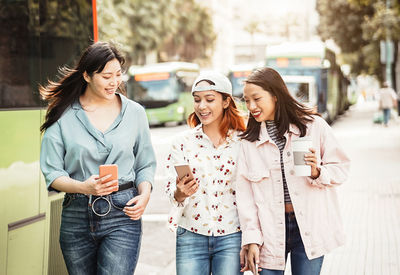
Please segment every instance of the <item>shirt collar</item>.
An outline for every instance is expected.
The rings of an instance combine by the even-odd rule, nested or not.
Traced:
[[[232,141],[236,141],[239,140],[238,133],[238,132],[231,129],[228,130],[225,146],[229,146]],[[204,133],[203,129],[203,125],[200,123],[192,129],[194,135],[203,135],[209,137]]]
[[[79,101],[79,98],[73,103],[71,107],[76,110],[77,110],[75,116],[80,120],[83,125],[92,136],[103,144],[106,145],[104,138],[104,135],[111,131],[112,130],[119,125],[123,118],[128,104],[128,99],[124,96],[118,93],[117,94],[121,99],[121,111],[120,113],[114,121],[106,132],[102,133],[92,125],[92,124],[89,120],[82,106]]]
[[[256,146],[258,146],[266,142],[270,142],[271,139],[269,135],[266,126],[266,124],[263,120],[260,125],[260,131],[259,140],[256,141]],[[300,131],[297,126],[296,126],[293,124],[289,124],[289,130],[283,135],[286,137],[288,136],[288,132],[295,135],[300,135]]]

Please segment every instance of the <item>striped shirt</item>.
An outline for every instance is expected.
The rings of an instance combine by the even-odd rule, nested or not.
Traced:
[[[280,137],[278,135],[278,130],[275,121],[266,121],[266,125],[267,131],[270,137],[275,143],[279,149],[280,153],[280,161],[281,167],[282,179],[284,191],[284,200],[285,204],[287,203],[291,203],[291,199],[289,193],[288,187],[287,186],[284,168],[283,157],[283,150],[285,146],[286,142],[286,138],[284,136]]]

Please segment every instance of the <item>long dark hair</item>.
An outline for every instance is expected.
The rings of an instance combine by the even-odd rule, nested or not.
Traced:
[[[76,66],[72,69],[65,66],[59,69],[59,80],[55,82],[49,80],[47,86],[40,86],[39,89],[41,95],[44,100],[48,102],[48,107],[44,123],[40,127],[41,132],[43,132],[59,119],[66,109],[80,97],[86,90],[87,84],[83,76],[84,72],[91,76],[102,71],[107,63],[116,58],[122,66],[126,62],[123,56],[112,43],[104,42],[96,42],[91,45],[85,50]],[[118,89],[121,93],[126,94],[122,84]]]
[[[312,116],[318,114],[310,108],[306,107],[291,96],[282,78],[276,70],[266,67],[253,71],[245,81],[245,84],[253,84],[258,86],[267,92],[268,92],[277,99],[275,109],[274,119],[277,126],[279,136],[282,137],[289,129],[289,124],[294,124],[299,128],[301,137],[305,136],[307,128],[306,124],[314,120]],[[259,139],[260,129],[261,123],[256,121],[250,113],[246,131],[240,136],[244,139],[253,142]]]

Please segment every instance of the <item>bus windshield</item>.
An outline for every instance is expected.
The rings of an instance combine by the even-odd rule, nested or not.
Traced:
[[[149,101],[172,101],[177,100],[179,95],[178,92],[178,86],[177,81],[171,78],[169,79],[162,80],[142,81],[138,81],[140,82],[135,81],[133,89],[134,89],[133,95],[133,99],[138,102]]]
[[[301,102],[305,103],[309,102],[309,90],[310,88],[308,83],[294,82],[286,82],[286,85],[291,95],[295,98]]]
[[[142,81],[130,80],[127,89],[128,97],[141,104],[147,108],[157,108],[166,106],[170,104],[179,100],[179,84],[177,78],[166,78],[168,79],[148,80],[146,79]]]

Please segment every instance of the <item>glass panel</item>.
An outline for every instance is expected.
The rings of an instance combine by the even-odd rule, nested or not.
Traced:
[[[0,108],[27,107],[36,107],[40,105],[38,94],[32,86],[36,82],[32,73],[38,74],[38,68],[37,64],[31,57],[39,55],[35,46],[38,41],[37,30],[37,18],[38,4],[33,1],[2,1],[0,11],[0,104]],[[37,70],[32,71],[33,67]]]
[[[92,9],[90,0],[40,0],[40,50],[41,54],[40,65],[41,74],[40,83],[45,84],[47,79],[55,80],[57,68],[65,64],[72,66],[81,53],[91,42],[93,35]]]
[[[38,84],[45,84],[48,79],[55,80],[57,68],[65,64],[71,65],[83,49],[89,45],[93,32],[91,1],[87,0],[66,1],[62,0],[21,0],[19,1],[0,1],[0,7],[0,108],[37,108],[42,105],[39,99]]]
[[[175,78],[171,78],[166,80],[142,81],[136,82],[138,81],[133,81],[133,85],[132,89],[129,93],[135,101],[139,102],[160,101],[170,101],[177,100],[178,96],[178,84]]]
[[[299,101],[305,103],[309,101],[309,85],[308,83],[290,82],[286,82],[286,85],[291,95]]]

